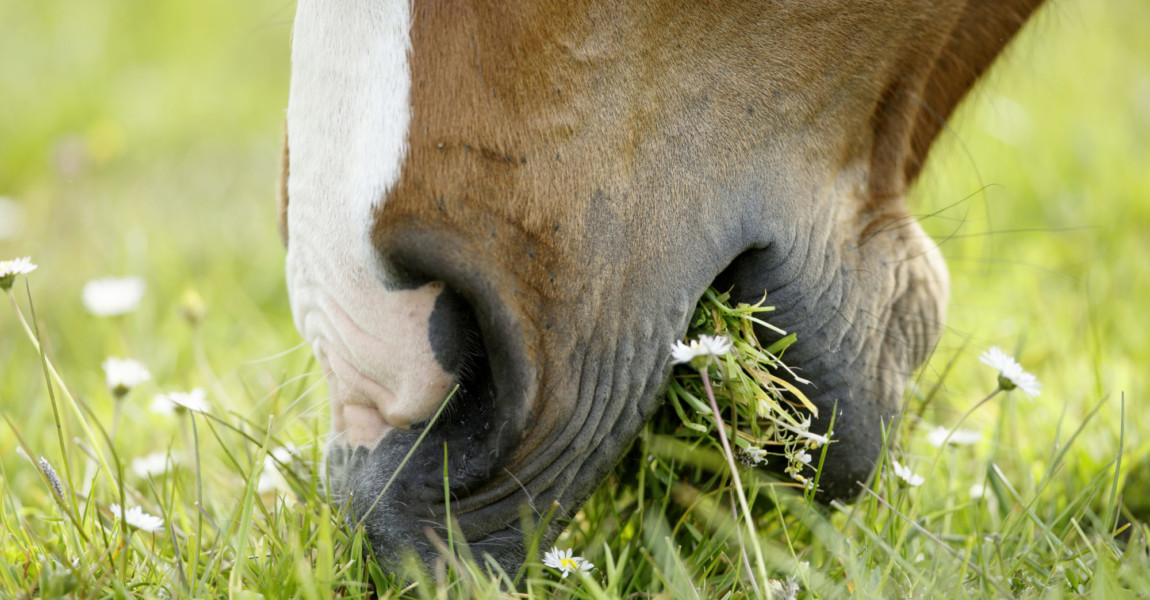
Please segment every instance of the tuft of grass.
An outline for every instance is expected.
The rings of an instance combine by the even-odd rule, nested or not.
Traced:
[[[742,304],[732,306],[728,294],[712,288],[706,291],[697,306],[690,327],[703,335],[717,336],[731,340],[734,349],[716,361],[714,385],[708,386],[701,370],[679,369],[668,385],[666,401],[678,417],[678,423],[657,421],[656,428],[673,432],[680,438],[694,443],[708,443],[716,449],[722,449],[717,430],[721,426],[738,450],[738,459],[745,464],[754,465],[782,461],[798,490],[807,487],[811,456],[804,451],[819,449],[822,437],[809,434],[810,418],[804,414],[818,415],[818,410],[797,385],[809,384],[786,366],[781,359],[783,352],[796,341],[798,335],[779,330],[764,319],[775,308],[763,305],[767,297],[754,305]],[[757,324],[779,335],[780,339],[765,347],[758,341],[754,328]],[[707,402],[708,394],[713,395],[721,414],[716,415]],[[781,376],[778,372],[786,372],[796,384]]]

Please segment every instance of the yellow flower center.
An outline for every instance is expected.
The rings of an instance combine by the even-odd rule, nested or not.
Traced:
[[[567,571],[571,571],[577,569],[578,563],[572,558],[562,558],[559,560],[561,569]]]

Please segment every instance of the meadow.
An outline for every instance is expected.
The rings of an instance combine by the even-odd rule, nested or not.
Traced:
[[[960,109],[936,147],[909,204],[947,257],[953,287],[947,330],[932,358],[915,377],[890,455],[923,478],[921,486],[909,486],[886,465],[856,504],[820,507],[752,469],[740,469],[756,514],[749,521],[734,507],[729,471],[717,447],[646,429],[632,455],[591,499],[557,543],[597,567],[565,578],[541,562],[546,548],[537,549],[524,572],[492,575],[465,552],[410,580],[396,579],[362,557],[364,537],[345,528],[325,499],[321,465],[327,424],[326,385],[290,320],[274,199],[286,99],[292,4],[276,0],[0,2],[0,260],[29,255],[38,266],[0,300],[0,554],[0,598],[245,598],[412,597],[723,598],[765,595],[806,598],[1150,597],[1150,426],[1142,422],[1150,356],[1145,313],[1150,293],[1150,3],[1055,0],[1040,13]],[[996,387],[995,372],[978,362],[980,352],[999,345],[1044,384],[1040,397],[1001,392],[962,423],[972,443],[934,445],[928,433],[949,426]],[[85,284],[97,278],[139,276],[147,287],[136,309],[118,316],[96,316],[81,302]],[[118,400],[106,385],[102,363],[112,355],[146,363],[151,377]],[[204,412],[155,413],[155,395],[205,389]],[[155,532],[127,525],[112,503],[138,507],[165,520]]]

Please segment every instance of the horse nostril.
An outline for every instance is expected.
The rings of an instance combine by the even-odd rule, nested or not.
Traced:
[[[436,299],[428,323],[428,333],[430,345],[436,360],[445,371],[458,375],[464,366],[467,358],[482,351],[480,333],[474,310],[464,298],[451,288],[445,286]]]
[[[458,385],[444,414],[437,419],[434,428],[451,443],[451,454],[460,453],[456,464],[469,472],[457,474],[476,485],[508,459],[520,439],[537,394],[539,362],[533,352],[539,347],[519,296],[511,290],[517,289],[517,276],[504,270],[500,262],[484,260],[485,250],[472,247],[466,238],[444,229],[398,224],[376,233],[378,254],[388,276],[402,272],[413,281],[433,282],[436,286],[424,330],[427,361],[450,377],[452,385]],[[425,414],[424,424],[433,416],[438,404]]]
[[[452,399],[453,406],[469,406],[469,412],[475,412],[479,405],[488,404],[494,391],[493,381],[482,334],[474,308],[462,295],[445,285],[443,290],[436,299],[429,321],[429,341],[436,360],[445,371],[452,374],[459,387]]]

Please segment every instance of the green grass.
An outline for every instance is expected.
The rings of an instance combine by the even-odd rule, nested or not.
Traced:
[[[320,465],[327,418],[323,385],[290,320],[272,200],[286,92],[290,4],[263,0],[142,3],[108,0],[97,3],[0,3],[0,192],[26,211],[22,234],[0,241],[0,258],[29,255],[41,266],[29,279],[43,346],[65,385],[48,388],[41,359],[6,299],[0,307],[0,410],[10,423],[0,424],[0,597],[304,597],[464,597],[514,592],[533,597],[736,597],[754,594],[753,579],[797,577],[804,597],[1146,597],[1150,592],[1146,521],[1150,508],[1150,428],[1141,421],[1150,351],[1143,312],[1150,300],[1150,73],[1150,5],[1116,2],[1057,2],[1044,11],[966,104],[942,138],[911,203],[948,258],[953,290],[948,329],[935,355],[915,380],[893,455],[927,479],[920,488],[902,486],[885,465],[870,492],[854,505],[821,509],[748,469],[740,471],[756,514],[753,535],[732,507],[728,469],[716,446],[651,428],[558,542],[597,564],[590,578],[562,578],[533,560],[515,588],[472,564],[448,565],[403,585],[360,558],[365,540],[344,528],[323,499]],[[984,434],[978,445],[939,450],[924,440],[931,425],[949,425],[994,388],[994,375],[975,358],[994,343],[1002,346],[1045,383],[1038,400],[1000,394],[963,424]],[[138,312],[112,320],[89,316],[78,301],[84,281],[108,275],[140,275],[150,286]],[[145,360],[154,378],[127,397],[114,443],[108,444],[115,402],[105,388],[100,364],[109,354]],[[208,389],[212,416],[156,417],[147,408],[153,395],[197,386]],[[154,535],[118,527],[108,505],[141,505],[174,527]],[[290,443],[299,451],[274,469],[286,475],[282,491],[259,493],[253,477],[264,472],[264,453]],[[155,451],[181,458],[176,470],[147,480],[131,472],[130,461]],[[39,470],[15,450],[45,457],[68,485],[62,505]],[[190,290],[201,296],[207,315],[195,326],[180,316]],[[14,291],[24,316],[32,315],[21,278]],[[1119,515],[1136,521],[1114,541]],[[974,484],[986,484],[986,499],[969,497]]]

